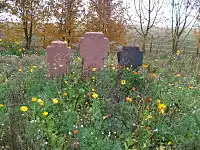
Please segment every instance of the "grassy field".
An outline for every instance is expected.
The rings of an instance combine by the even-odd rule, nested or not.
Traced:
[[[138,71],[133,71],[129,68],[118,67],[115,55],[110,55],[106,60],[105,68],[101,72],[92,71],[88,75],[81,73],[81,59],[75,51],[71,64],[70,73],[61,78],[55,79],[48,79],[46,75],[45,56],[39,55],[28,55],[22,56],[18,53],[19,57],[13,55],[7,56],[1,56],[0,61],[0,145],[0,149],[11,150],[25,149],[28,150],[63,150],[73,149],[88,150],[137,150],[154,149],[161,150],[166,149],[195,150],[200,149],[200,88],[200,57],[195,55],[172,55],[166,52],[158,53],[146,53],[144,59],[144,65],[140,67]]]

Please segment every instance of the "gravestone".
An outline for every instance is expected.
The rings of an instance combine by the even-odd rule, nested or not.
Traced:
[[[81,58],[82,56],[83,62],[83,71],[88,71],[92,68],[96,68],[98,70],[102,69],[104,66],[104,57],[105,59],[108,54],[109,48],[109,42],[108,38],[104,37],[104,34],[101,32],[87,32],[81,39],[79,46],[79,51]]]
[[[50,46],[49,45],[46,49],[46,59],[48,74],[47,76],[52,78],[53,77],[59,77],[65,74],[69,71],[69,64],[71,59],[72,53],[72,49],[69,47],[67,47],[66,43],[61,41],[53,41]]]
[[[120,66],[127,67],[134,69],[138,68],[137,67],[142,65],[143,57],[143,53],[144,52],[140,51],[140,48],[136,46],[123,46],[117,53],[118,59],[118,63]]]

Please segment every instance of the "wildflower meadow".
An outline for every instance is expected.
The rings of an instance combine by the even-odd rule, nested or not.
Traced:
[[[6,46],[6,50],[0,52],[1,56],[0,61],[0,149],[5,150],[94,150],[147,150],[151,149],[160,150],[196,150],[200,149],[200,86],[200,59],[198,55],[183,54],[180,52],[176,54],[172,54],[168,52],[146,52],[144,56],[143,65],[135,70],[118,65],[116,55],[110,52],[102,71],[97,71],[95,67],[87,74],[82,73],[82,61],[76,49],[74,51],[72,60],[70,64],[70,72],[56,79],[51,79],[46,76],[45,50],[42,50],[37,53],[28,52],[21,44],[8,42],[1,40],[0,45]]]

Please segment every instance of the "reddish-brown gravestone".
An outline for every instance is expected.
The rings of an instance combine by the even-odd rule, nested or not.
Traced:
[[[66,73],[67,73],[69,69],[69,65],[72,54],[72,49],[69,47],[67,47],[66,43],[61,41],[53,41],[50,46],[49,45],[46,49],[46,60],[48,73],[48,77],[57,77],[61,76]]]
[[[109,41],[104,35],[102,32],[87,32],[81,40],[80,42],[79,49],[80,56],[83,58],[83,70],[86,71],[90,70],[92,68],[97,68],[97,70],[98,70],[104,67],[104,58],[108,55],[109,47]]]

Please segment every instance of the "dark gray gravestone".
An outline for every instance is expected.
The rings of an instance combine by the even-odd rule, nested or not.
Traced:
[[[142,65],[143,59],[143,53],[144,52],[140,51],[140,48],[135,46],[123,46],[120,51],[117,52],[118,62],[119,65],[122,66],[126,67],[130,67],[134,69],[138,68],[137,67]]]

